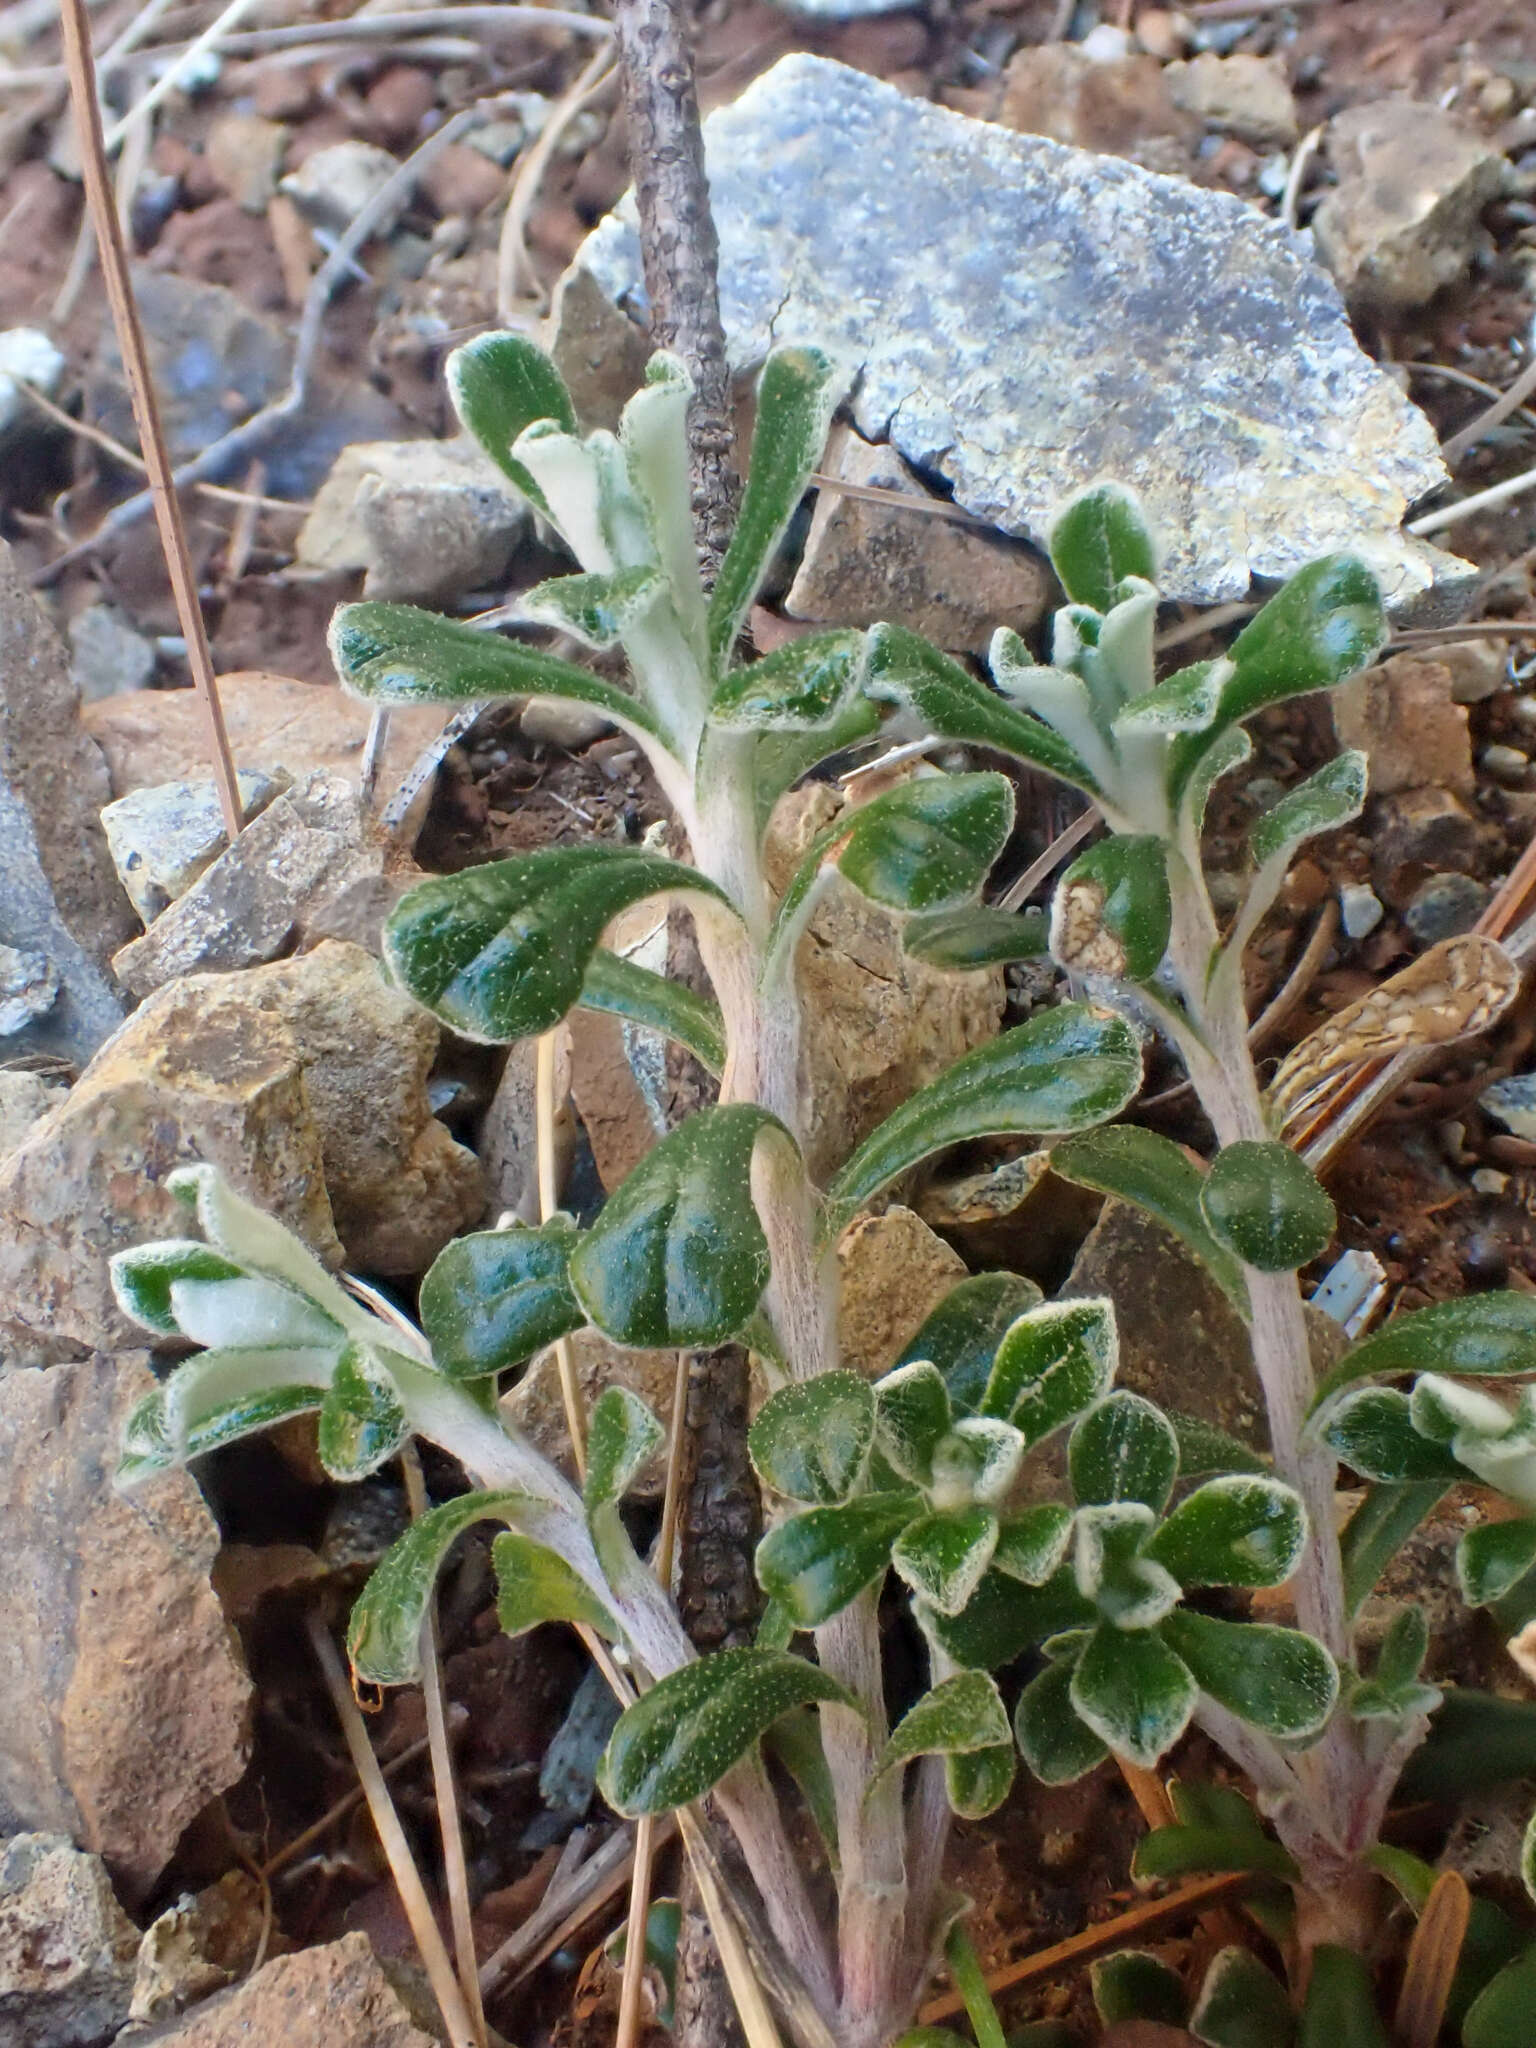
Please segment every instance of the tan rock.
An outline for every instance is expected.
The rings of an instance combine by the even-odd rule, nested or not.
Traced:
[[[675,1350],[622,1350],[593,1328],[575,1332],[568,1340],[585,1413],[610,1385],[620,1385],[637,1395],[670,1430],[678,1360]],[[533,1445],[574,1480],[575,1472],[556,1356],[553,1347],[536,1357],[519,1383],[504,1396],[500,1404],[502,1416],[527,1436]],[[664,1458],[659,1453],[637,1478],[631,1493],[638,1500],[660,1501],[664,1488]]]
[[[893,1206],[883,1213],[857,1219],[841,1237],[836,1251],[841,1287],[837,1330],[841,1366],[872,1378],[891,1368],[928,1316],[967,1272],[964,1262],[907,1207]]]
[[[557,285],[544,343],[567,384],[579,420],[586,429],[617,429],[624,403],[640,388],[651,351],[647,335],[617,308],[587,270],[578,266],[568,270]]]
[[[980,531],[948,519],[823,490],[819,493],[801,564],[784,604],[789,615],[825,624],[863,626],[876,619],[902,624],[948,650],[984,650],[998,625],[1026,634],[1042,618],[1054,586],[1048,563],[1025,543]],[[828,472],[854,484],[893,491],[921,505],[935,501],[891,447],[867,443],[849,430],[838,435],[825,460]]]
[[[1450,678],[1450,694],[1453,702],[1464,705],[1483,701],[1497,693],[1507,682],[1510,662],[1508,644],[1485,637],[1448,642],[1419,650],[1419,658],[1439,664],[1446,669]]]
[[[1372,881],[1379,896],[1392,907],[1401,909],[1430,875],[1446,871],[1473,874],[1482,859],[1487,834],[1466,806],[1455,794],[1438,787],[1408,789],[1382,800],[1371,807]]]
[[[9,1069],[0,1068],[0,1159],[15,1148],[38,1121],[63,1100],[68,1091],[63,1083],[46,1078],[43,1074],[19,1068]]]
[[[263,214],[276,193],[287,141],[287,130],[280,124],[255,113],[227,113],[216,119],[209,131],[203,155],[219,187],[248,213]]]
[[[0,1538],[8,1564],[0,1580],[0,1826],[58,1830],[101,1855],[132,1897],[150,1889],[191,1818],[239,1777],[248,1759],[250,1683],[208,1576],[218,1545],[218,1532],[189,1474],[173,1472],[130,1500],[111,1485],[124,1417],[154,1383],[141,1352],[14,1374],[0,1382]]]
[[[608,1014],[576,1009],[567,1020],[571,1046],[571,1088],[603,1187],[612,1193],[665,1132],[658,1123],[626,1049],[623,1020]]]
[[[194,976],[155,992],[93,1061],[63,1104],[43,1119],[0,1166],[0,1316],[38,1335],[108,1348],[138,1339],[111,1297],[106,1260],[120,1247],[185,1232],[184,1216],[163,1184],[173,1166],[199,1160],[218,1165],[238,1190],[274,1213],[332,1265],[345,1257],[364,1270],[388,1275],[419,1273],[453,1233],[479,1217],[484,1201],[478,1164],[431,1115],[424,1087],[439,1035],[433,1021],[385,982],[375,962],[360,948],[329,941],[311,953],[240,974]]]
[[[437,2039],[416,2027],[363,1933],[352,1933],[335,1942],[276,1959],[232,1989],[206,2001],[189,2014],[133,2036],[135,2048],[307,2048],[437,2048]]]
[[[947,975],[905,955],[895,919],[838,878],[832,879],[796,955],[797,980],[805,1013],[812,1021],[801,1054],[808,1164],[813,1177],[822,1182],[883,1118],[967,1051],[997,1035],[1005,1000],[1001,969]],[[782,892],[809,841],[836,815],[839,800],[826,784],[812,784],[785,797],[777,808],[765,853],[770,884]]]
[[[0,2048],[95,2048],[115,2038],[127,2016],[137,1931],[117,1901],[101,1859],[76,1849],[65,1835],[22,1832],[0,1846]]]
[[[975,1269],[1004,1268],[1051,1287],[1066,1267],[1098,1214],[1099,1197],[1050,1173],[1048,1148],[1042,1148],[953,1179],[937,1179],[925,1186],[914,1204],[922,1218]]]
[[[1161,65],[1153,56],[1137,53],[1097,62],[1072,43],[1048,43],[1019,48],[1008,64],[996,119],[1005,127],[1103,153],[1129,157],[1155,169],[1173,170],[1184,165],[1184,145],[1198,133],[1198,123],[1174,103]]]
[[[1374,795],[1385,796],[1432,784],[1467,796],[1474,788],[1467,711],[1452,699],[1452,673],[1443,663],[1413,653],[1396,655],[1379,666],[1354,677],[1329,696],[1335,734],[1341,747],[1362,749],[1369,758],[1369,788]]]
[[[263,671],[239,671],[219,678],[219,694],[237,767],[286,770],[296,779],[317,768],[357,781],[370,712],[335,685],[309,683]],[[204,777],[208,771],[206,728],[194,691],[147,691],[105,699],[84,708],[83,723],[106,759],[111,786],[99,803],[145,786]],[[445,723],[442,707],[422,705],[392,708],[379,778],[381,792],[390,793]],[[116,944],[132,935],[132,922],[126,922]]]
[[[165,2019],[228,1985],[250,1969],[260,1951],[275,1938],[279,1953],[289,1945],[263,1911],[262,1888],[249,1872],[238,1868],[198,1895],[183,1895],[147,1927],[138,1946],[129,2018],[138,2026]]]
[[[1217,132],[1231,135],[1259,150],[1293,148],[1299,136],[1298,116],[1284,63],[1276,57],[1261,57],[1239,52],[1224,57],[1204,50],[1188,61],[1169,64],[1163,74],[1173,103]]]

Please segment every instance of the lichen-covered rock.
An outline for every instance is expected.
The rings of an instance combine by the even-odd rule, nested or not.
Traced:
[[[65,1835],[23,1832],[0,1845],[0,2048],[101,2048],[113,2039],[128,2016],[137,1931],[119,1905],[100,1857],[77,1850]]]
[[[154,1383],[141,1352],[13,1373],[0,1381],[0,1613],[0,1829],[31,1828],[63,1833],[101,1855],[131,1898],[149,1890],[193,1816],[241,1775],[248,1757],[250,1682],[208,1577],[219,1534],[190,1474],[175,1472],[128,1500],[112,1484],[123,1421]]]
[[[170,782],[140,789],[104,807],[101,816],[110,852],[123,885],[145,925],[149,925],[215,861],[228,843],[217,790],[211,779]],[[236,782],[247,822],[260,813],[289,782],[286,773],[277,778],[257,771],[240,771]]]
[[[484,1196],[478,1164],[431,1114],[425,1083],[440,1035],[434,1021],[386,983],[375,961],[359,947],[330,940],[310,953],[238,974],[193,976],[155,992],[93,1061],[68,1096],[0,1165],[0,1317],[35,1333],[108,1349],[140,1338],[112,1300],[106,1261],[126,1245],[183,1233],[186,1218],[164,1183],[173,1167],[199,1159],[219,1166],[235,1187],[297,1231],[324,1259],[386,1275],[419,1273],[454,1232],[479,1218]]]
[[[1283,577],[1327,551],[1349,546],[1372,562],[1395,609],[1468,572],[1400,529],[1406,504],[1446,481],[1432,427],[1355,342],[1334,284],[1297,237],[1235,197],[958,115],[823,58],[791,54],[706,122],[706,153],[721,244],[721,304],[733,363],[749,365],[775,340],[822,344],[863,371],[851,402],[858,430],[952,481],[957,502],[1008,532],[1040,542],[1061,499],[1106,474],[1137,488],[1165,542],[1165,593],[1207,603],[1245,596],[1252,576]],[[578,257],[620,304],[636,300],[641,272],[630,200],[586,242]]]
[[[335,1942],[270,1961],[251,1978],[195,2007],[189,2014],[133,2035],[134,2048],[281,2048],[420,2048],[440,2048],[436,2039],[416,2026],[362,1933],[352,1933]]]

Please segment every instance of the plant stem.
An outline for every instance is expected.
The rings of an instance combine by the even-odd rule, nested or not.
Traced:
[[[977,2048],[1006,2048],[1006,2041],[991,1995],[974,1949],[961,1923],[956,1923],[945,1948],[955,1988],[962,1996],[976,2038]]]

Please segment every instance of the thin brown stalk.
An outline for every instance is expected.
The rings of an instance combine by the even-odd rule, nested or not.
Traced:
[[[812,473],[810,483],[819,489],[861,501],[885,505],[895,510],[948,520],[976,530],[997,534],[995,523],[973,514],[951,501],[927,496],[917,496],[886,487],[858,484],[817,471]]]
[[[1452,468],[1487,434],[1515,414],[1536,391],[1536,352],[1520,374],[1478,417],[1443,443],[1441,453],[1448,466]]]
[[[257,1875],[269,1880],[303,1855],[364,1800],[362,1786],[356,1786],[331,1805],[323,1815],[260,1865]],[[386,1782],[428,1751],[429,1739],[423,1735],[380,1767]]]
[[[526,226],[546,169],[563,134],[576,115],[609,86],[615,61],[612,46],[606,42],[595,51],[562,99],[554,106],[533,145],[520,160],[510,188],[499,237],[497,271],[497,314],[504,327],[515,324],[525,292],[544,311],[549,298],[533,274],[526,247]]]
[[[1401,2048],[1436,2048],[1467,1931],[1471,1902],[1468,1884],[1459,1872],[1445,1869],[1436,1879],[1410,1942],[1394,2023],[1395,2036]]]
[[[1426,537],[1507,502],[1536,488],[1536,468],[1531,468],[1462,499],[1409,522],[1404,530],[1417,537]]]
[[[346,1679],[335,1645],[319,1616],[311,1612],[307,1624],[310,1638],[330,1693],[419,1954],[450,2037],[451,2048],[476,2048],[475,2030],[406,1837]]]
[[[78,438],[99,448],[116,462],[140,475],[145,473],[146,465],[142,457],[99,427],[74,416],[25,379],[13,375],[13,380],[29,399],[46,417]],[[309,501],[281,499],[248,489],[239,489],[207,483],[197,483],[193,487],[201,494],[214,500],[261,511],[281,511],[305,517],[310,508]]]
[[[144,339],[132,292],[128,260],[109,178],[84,0],[62,0],[64,48],[81,151],[83,176],[111,310],[153,496],[154,508],[194,685],[203,707],[223,822],[231,842],[239,834],[243,820],[237,780],[218,697],[211,654],[152,381]]]
[[[537,1172],[541,1221],[547,1222],[559,1207],[555,1160],[554,1127],[556,1112],[556,1029],[540,1035],[537,1047],[535,1106]],[[578,1477],[584,1479],[586,1466],[586,1429],[581,1392],[568,1339],[557,1339],[555,1351],[565,1415]]]
[[[434,1594],[428,1601],[421,1630],[422,1685],[458,1977],[477,2047],[486,2048],[486,2025],[480,1994],[463,1834],[437,1638]],[[420,1458],[414,1443],[407,1443],[400,1455],[411,1519],[418,1521],[428,1505]]]

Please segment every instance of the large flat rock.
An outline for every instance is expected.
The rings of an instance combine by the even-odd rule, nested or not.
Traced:
[[[1466,567],[1400,530],[1406,507],[1446,480],[1430,423],[1356,344],[1336,287],[1301,238],[1233,196],[947,111],[826,59],[794,53],[705,122],[706,154],[721,243],[722,307],[733,363],[747,367],[775,341],[817,342],[863,368],[852,409],[859,431],[952,483],[957,502],[1008,532],[1040,542],[1062,497],[1101,476],[1136,487],[1165,539],[1164,590],[1207,604],[1246,596],[1252,578],[1283,578],[1319,555],[1348,546],[1372,562],[1396,611],[1412,609],[1434,586],[1448,606]],[[638,307],[640,269],[631,196],[577,255],[614,299]]]

